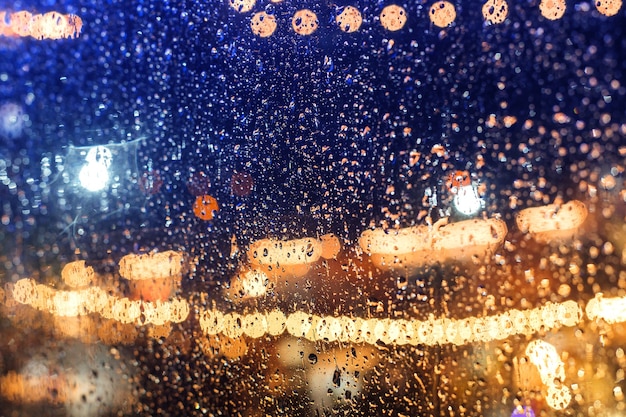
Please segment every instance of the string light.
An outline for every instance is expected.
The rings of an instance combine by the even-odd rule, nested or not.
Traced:
[[[524,310],[512,309],[495,315],[457,319],[430,315],[427,320],[384,318],[364,318],[341,315],[318,315],[303,311],[295,311],[288,314],[280,310],[256,311],[246,314],[199,308],[197,314],[207,349],[221,351],[237,345],[237,352],[247,352],[246,339],[257,339],[285,334],[313,342],[344,343],[426,346],[461,345],[503,340],[516,335],[531,335],[560,328],[579,325],[583,317],[583,309],[576,301],[566,301]],[[29,279],[22,279],[4,289],[7,293],[4,302],[8,305],[12,300],[52,314],[56,318],[76,318],[97,314],[111,324],[98,328],[112,331],[117,326],[152,326],[154,335],[169,329],[169,324],[185,321],[190,313],[189,303],[184,299],[145,301],[111,295],[99,287],[93,285],[95,272],[82,261],[68,263],[62,271],[63,282],[74,289],[68,291],[58,290]],[[377,251],[387,256],[396,257],[420,251],[444,252],[464,247],[496,248],[501,244],[507,231],[505,223],[498,219],[475,219],[449,224],[445,220],[432,226],[418,226],[389,232],[382,229],[366,230],[359,240],[360,247],[372,255]],[[252,267],[266,265],[277,267],[307,265],[323,257],[336,256],[340,248],[338,239],[332,234],[319,239],[307,238],[284,241],[265,239],[251,244],[247,255]],[[546,401],[553,409],[564,409],[571,401],[570,389],[564,385],[564,366],[553,346],[536,339],[527,346],[526,354],[536,367],[547,390]],[[172,251],[124,256],[119,264],[120,275],[126,279],[138,281],[179,276],[183,273],[183,254]],[[587,317],[592,320],[601,319],[610,324],[626,321],[626,298],[605,298],[600,293],[585,306]],[[264,273],[254,268],[242,275],[250,280],[242,287],[253,296],[261,295],[268,279]],[[580,227],[581,221],[579,215],[574,222],[568,217],[557,222],[547,221],[532,231],[547,232],[549,227],[571,226]],[[80,336],[77,330],[95,327],[92,322],[76,323],[64,334]],[[563,205],[557,214],[564,210],[568,216],[585,206],[578,202]],[[120,328],[122,337],[133,339],[137,334]],[[553,213],[551,205],[533,213]],[[536,214],[526,212],[522,217],[526,220]]]
[[[174,299],[170,301],[163,301],[149,302],[110,295],[104,290],[98,287],[69,291],[57,290],[41,284],[37,284],[33,279],[19,279],[13,287],[12,296],[18,303],[29,305],[37,309],[60,317],[76,317],[94,313],[108,319],[113,319],[122,323],[133,323],[139,325],[153,324],[161,325],[167,322],[179,323],[187,319],[190,311],[188,302],[184,299]]]
[[[323,235],[320,239],[306,238],[290,240],[264,239],[253,242],[249,247],[247,254],[248,261],[253,269],[260,270],[269,275],[296,276],[303,276],[309,271],[310,267],[322,257],[329,259],[337,255],[341,247],[338,239],[334,234]]]
[[[330,342],[338,341],[373,344],[380,342],[387,344],[403,344],[432,346],[448,344],[463,345],[478,342],[502,340],[515,335],[529,335],[565,326],[570,327],[577,325],[582,320],[582,310],[574,300],[561,303],[549,303],[539,308],[527,310],[511,310],[497,315],[482,317],[471,317],[464,319],[438,318],[431,317],[427,320],[383,319],[372,318],[366,319],[343,316],[320,316],[302,311],[297,311],[287,315],[272,312],[266,313],[254,312],[252,316],[233,313],[224,314],[218,310],[199,310],[199,320],[202,331],[207,335],[223,334],[229,337],[239,337],[245,332],[249,337],[253,334],[258,338],[269,334],[276,336],[285,332],[295,337],[303,337],[309,340]]]
[[[0,36],[17,37],[23,37],[30,36],[38,40],[49,39],[53,39],[74,38],[79,36],[83,25],[82,19],[78,16],[71,14],[63,14],[53,11],[43,14],[33,14],[27,11],[19,11],[11,13],[4,11],[0,11]]]
[[[588,211],[584,203],[577,200],[573,200],[563,204],[551,204],[543,206],[524,209],[519,212],[516,217],[516,223],[518,228],[524,233],[528,233],[536,239],[543,242],[566,238],[571,238],[587,218]]]
[[[373,264],[382,269],[387,269],[400,267],[411,268],[425,264],[444,261],[448,259],[468,259],[472,257],[484,257],[499,247],[504,241],[507,231],[506,224],[501,219],[473,219],[449,224],[445,218],[431,226],[421,225],[395,230],[391,230],[380,228],[364,231],[359,240],[359,246],[372,257]]]

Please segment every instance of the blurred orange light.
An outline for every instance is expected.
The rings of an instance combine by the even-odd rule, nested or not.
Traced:
[[[194,203],[193,208],[194,213],[199,219],[207,221],[212,220],[215,212],[219,211],[219,206],[217,200],[213,197],[209,195],[203,195],[197,197]]]

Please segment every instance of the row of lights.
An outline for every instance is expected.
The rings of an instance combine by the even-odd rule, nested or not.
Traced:
[[[431,5],[428,15],[432,24],[441,28],[449,27],[456,19],[457,14],[454,4],[445,0],[439,0]],[[392,4],[383,8],[378,17],[381,25],[387,30],[392,32],[400,30],[405,26],[409,15],[402,6]],[[343,32],[350,33],[358,31],[363,23],[363,15],[355,6],[346,6],[338,10],[334,21]],[[291,21],[293,31],[300,35],[311,35],[316,31],[319,25],[319,21],[315,12],[309,9],[302,9],[295,12]],[[275,31],[278,25],[275,15],[264,11],[253,13],[250,23],[251,29],[254,34],[263,38],[271,36]],[[506,0],[487,0],[482,7],[482,13],[486,22],[490,24],[499,24],[505,21],[508,15],[509,6]],[[543,17],[550,20],[556,20],[562,18],[566,9],[566,0],[541,0],[539,7],[540,12]],[[606,16],[615,16],[622,7],[622,0],[596,0],[594,4],[598,12]],[[239,13],[247,13],[254,8],[256,0],[229,0],[230,6]]]

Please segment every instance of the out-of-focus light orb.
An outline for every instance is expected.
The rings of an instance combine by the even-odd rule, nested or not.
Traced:
[[[613,16],[618,13],[622,6],[622,0],[596,0],[595,5],[596,9],[602,14],[606,16]]]
[[[544,206],[528,208],[519,212],[516,217],[516,224],[521,231],[529,234],[539,241],[553,241],[559,239],[568,239],[574,236],[579,227],[583,224],[587,217],[588,211],[584,203],[577,200],[573,200],[563,204],[551,204]]]
[[[96,146],[91,148],[90,148],[86,155],[85,160],[88,164],[96,164],[104,166],[105,168],[109,168],[112,164],[113,158],[112,152],[105,146]]]
[[[252,243],[249,247],[247,254],[248,259],[251,265],[255,269],[259,269],[271,275],[279,274],[283,275],[300,277],[305,275],[310,270],[310,265],[318,261],[322,254],[324,246],[322,242],[314,238],[306,238],[290,240],[278,240],[269,238],[259,240]]]
[[[136,255],[133,254],[124,256],[119,263],[120,275],[125,278],[131,280],[162,278],[178,276],[182,273],[183,256],[181,253],[173,251],[166,251],[164,252],[158,252]]]
[[[626,321],[626,297],[610,298],[604,298],[602,293],[597,293],[594,299],[591,299],[586,306],[586,313],[590,320],[596,320],[601,319],[609,324],[619,323]]]
[[[89,286],[93,282],[95,273],[91,266],[85,266],[85,260],[80,261],[76,261],[66,264],[61,273],[62,279],[67,285],[73,288],[83,288]]]
[[[132,254],[126,255],[120,260],[119,267],[120,275],[124,278],[129,280],[130,297],[134,299],[140,299],[146,301],[167,301],[174,294],[180,285],[180,281],[182,274],[183,254],[173,251],[166,251],[138,255]]]
[[[63,14],[53,11],[43,14],[33,14],[28,11],[19,11],[11,13],[4,11],[0,11],[0,36],[15,37],[25,37],[29,36],[38,40],[49,39],[75,38],[79,36],[83,25],[82,19],[78,16],[71,14]]]
[[[390,31],[397,31],[403,28],[406,23],[407,19],[407,15],[406,10],[402,7],[394,4],[386,6],[381,12],[380,15],[380,21],[382,26],[386,29]]]
[[[319,240],[311,237],[291,240],[263,239],[254,242],[248,247],[247,257],[252,268],[262,270],[270,275],[304,276],[309,270],[311,265],[321,258],[328,259],[336,257],[341,249],[341,245],[338,238],[332,234],[322,235]]]
[[[292,27],[295,33],[302,35],[310,35],[316,31],[318,27],[319,23],[317,16],[314,12],[308,9],[302,9],[297,11],[296,11],[292,19]]]
[[[508,3],[504,0],[488,0],[484,4],[482,9],[482,13],[485,21],[491,24],[499,24],[504,22],[508,15]]]
[[[507,231],[506,223],[499,219],[492,218],[486,220],[474,219],[451,223],[447,223],[447,219],[442,219],[431,226],[425,225],[420,225],[394,230],[389,230],[382,228],[364,231],[359,240],[360,247],[371,256],[373,264],[378,268],[387,270],[397,268],[401,268],[410,274],[415,272],[418,267],[436,262],[442,262],[449,258],[461,261],[479,257],[483,259],[502,244],[505,238]]]
[[[237,279],[240,279],[240,283],[243,295],[252,298],[264,296],[266,294],[269,281],[268,277],[264,272],[257,270],[250,270],[237,277]]]
[[[196,216],[202,220],[208,221],[213,219],[214,215],[219,209],[219,205],[216,199],[209,195],[203,195],[197,197],[193,205],[193,211]]]
[[[262,38],[270,37],[275,31],[277,27],[277,24],[275,16],[264,11],[258,12],[253,15],[250,22],[250,26],[253,34]]]
[[[7,12],[2,12],[2,18],[3,26],[8,26],[11,30],[13,35],[24,37],[30,35],[31,30],[32,14],[28,11],[18,11],[11,13],[7,16]]]
[[[347,33],[351,33],[359,30],[361,26],[363,20],[360,11],[356,8],[352,6],[346,6],[336,17],[336,22],[339,27],[343,31]]]
[[[552,384],[548,386],[546,397],[546,403],[552,408],[556,410],[563,410],[568,407],[572,399],[572,395],[570,389],[564,385],[560,385]]]
[[[450,174],[446,182],[447,187],[449,192],[454,195],[453,200],[453,204],[456,210],[463,215],[470,216],[478,212],[484,205],[484,201],[480,198],[477,185],[473,183],[469,172],[459,170]]]
[[[101,210],[106,210],[105,207],[117,200],[138,194],[138,182],[144,181],[137,170],[137,150],[144,139],[136,139],[115,143],[77,147],[69,145],[66,156],[58,155],[58,161],[62,161],[63,167],[60,171],[60,175],[64,184],[67,184],[67,191],[73,194],[78,194],[85,191],[101,193]]]
[[[456,194],[453,199],[453,203],[456,210],[463,215],[470,216],[476,214],[483,206],[483,200],[479,196],[476,186],[472,184],[472,185],[463,186],[458,189]]]
[[[0,136],[9,139],[13,139],[21,137],[28,117],[25,113],[23,108],[21,105],[14,103],[5,103],[0,106]]]
[[[531,362],[537,367],[542,381],[546,385],[553,384],[555,379],[564,380],[565,376],[564,364],[559,355],[555,347],[549,343],[541,340],[534,340],[527,345],[526,354]]]
[[[89,164],[84,166],[81,170],[79,174],[79,179],[81,186],[89,191],[95,192],[101,190],[105,188],[108,182],[109,178],[108,170],[104,166],[98,165]]]
[[[232,8],[238,12],[243,13],[249,12],[255,6],[256,0],[229,0],[229,4]]]
[[[37,14],[32,16],[31,25],[31,31],[30,35],[36,39],[40,40],[47,39],[54,39],[73,38],[79,36],[82,26],[82,19],[75,15],[65,15],[56,11],[52,11],[44,14]]]
[[[554,346],[541,340],[534,340],[527,345],[526,354],[531,362],[537,367],[543,384],[547,387],[546,402],[550,407],[556,410],[561,410],[566,408],[571,401],[572,395],[568,387],[563,384],[565,377],[565,366]]]
[[[431,21],[434,25],[442,28],[448,26],[453,23],[456,18],[456,11],[454,6],[451,2],[443,1],[438,1],[431,6],[429,16]]]
[[[560,19],[564,15],[566,8],[566,0],[542,0],[539,6],[540,11],[542,16],[550,20],[556,20]]]
[[[96,146],[90,148],[87,152],[85,159],[86,164],[83,167],[79,173],[79,180],[82,187],[93,192],[99,191],[105,188],[109,180],[109,174],[108,170],[112,163],[113,157],[111,151],[104,146]]]

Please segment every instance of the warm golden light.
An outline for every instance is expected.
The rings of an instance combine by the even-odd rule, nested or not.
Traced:
[[[456,10],[453,4],[447,1],[441,0],[436,2],[431,6],[430,10],[429,17],[431,21],[434,25],[442,28],[451,25],[455,21],[456,17]]]
[[[583,224],[589,212],[583,202],[573,200],[563,204],[551,204],[544,206],[528,208],[519,212],[516,217],[516,222],[519,229],[524,233],[528,233],[535,238],[543,242],[561,239],[566,239],[574,236],[579,227]]]
[[[341,244],[338,237],[332,233],[330,234],[323,235],[319,238],[322,248],[321,257],[325,259],[331,259],[336,258],[341,250]]]
[[[301,310],[288,313],[280,310],[239,312],[197,307],[198,321],[202,332],[201,349],[208,355],[224,355],[230,358],[240,357],[248,351],[248,340],[283,335],[312,342],[365,344],[370,346],[389,345],[433,346],[449,344],[457,346],[503,340],[516,335],[530,336],[561,328],[579,325],[583,317],[583,310],[575,300],[557,303],[549,302],[537,308],[522,310],[513,308],[497,314],[468,317],[460,319],[430,315],[427,319],[365,318],[348,315],[320,315]],[[147,335],[168,337],[171,323],[185,322],[190,313],[190,306],[186,299],[156,300],[150,301],[112,295],[97,286],[88,286],[94,283],[94,270],[81,261],[67,264],[62,272],[63,280],[70,286],[80,287],[69,291],[58,290],[30,279],[23,279],[6,288],[9,292],[6,298],[54,315],[56,334],[90,343],[98,339],[106,343],[131,343],[138,335],[136,326],[148,326]],[[363,232],[359,241],[360,248],[376,259],[380,268],[400,264],[418,263],[487,256],[502,245],[507,232],[505,223],[498,219],[475,219],[452,223],[442,220],[431,226],[424,225],[395,230],[374,229]],[[320,239],[305,238],[286,241],[269,239],[253,242],[247,251],[251,269],[243,269],[233,281],[238,283],[242,298],[264,296],[271,280],[263,270],[286,269],[290,271],[299,266],[307,267],[323,258],[335,258],[341,246],[336,235],[324,235]],[[564,383],[565,376],[563,364],[554,347],[536,339],[527,346],[526,355],[538,371],[545,389],[546,404],[557,410],[567,408],[573,395]],[[151,281],[150,277],[182,276],[183,255],[173,251],[166,252],[124,256],[119,263],[119,274],[132,281]],[[547,232],[558,224],[571,229],[580,226],[586,215],[583,203],[572,202],[556,208],[552,206],[524,210],[518,217],[531,233]],[[626,321],[626,297],[605,299],[599,294],[584,308],[590,320],[601,319],[610,324]],[[9,390],[21,390],[23,386],[17,379],[6,387],[6,396],[16,395]]]
[[[386,30],[393,31],[397,31],[403,28],[407,21],[407,15],[406,10],[402,7],[398,5],[392,4],[384,7],[380,14],[380,20],[381,24]]]
[[[506,19],[508,15],[508,3],[504,0],[488,0],[484,4],[482,8],[482,13],[485,20],[491,24],[498,24],[503,23]],[[505,126],[510,127],[514,118],[507,116],[508,120],[505,120]]]
[[[243,336],[259,338],[267,334],[276,336],[284,332],[314,341],[334,341],[417,345],[464,344],[504,339],[517,334],[529,335],[563,326],[575,326],[582,319],[582,310],[574,300],[560,303],[548,303],[542,307],[528,310],[511,309],[497,315],[460,319],[431,317],[427,320],[381,319],[375,318],[365,319],[346,316],[320,316],[298,311],[287,315],[279,310],[241,314],[233,312],[225,314],[217,310],[199,310],[199,320],[202,331],[209,336],[221,334],[234,339]],[[29,279],[21,279],[12,286],[10,294],[15,301],[61,317],[77,317],[93,313],[124,324],[159,325],[187,320],[190,310],[188,302],[183,299],[149,302],[110,295],[98,287],[92,287],[70,291],[57,290]],[[398,256],[416,248],[410,244],[416,241],[424,247],[433,248],[440,252],[449,249],[459,251],[461,246],[488,246],[500,243],[506,229],[498,219],[468,221],[434,226],[433,229],[421,227],[402,229],[391,235],[380,229],[365,231],[360,241],[362,248],[371,252],[378,250]],[[306,238],[289,241],[275,241],[267,239],[253,243],[250,248],[251,259],[262,258],[275,265],[305,263],[318,260],[322,253],[322,240]],[[125,256],[120,263],[120,272],[127,276],[139,279],[156,274],[176,274],[181,272],[182,255],[172,251],[159,254]],[[605,299],[600,295],[588,303],[586,310],[589,319],[603,318],[607,323],[626,322],[626,303],[622,298]],[[261,296],[267,283],[265,274],[256,270],[250,270],[243,275],[245,291],[252,296]],[[64,271],[81,271],[90,276],[91,272],[80,263],[71,263]]]
[[[606,16],[613,16],[618,13],[622,6],[622,0],[596,0],[594,3],[598,12]]]
[[[12,297],[19,303],[30,305],[38,310],[46,311],[52,315],[64,317],[75,317],[95,313],[107,319],[113,319],[122,323],[132,323],[140,325],[150,324],[161,325],[167,322],[183,322],[189,314],[189,305],[185,299],[176,299],[169,301],[163,301],[150,302],[116,297],[97,287],[82,290],[68,291],[56,290],[45,285],[37,284],[33,279],[21,279],[14,284]]]
[[[133,254],[124,256],[119,263],[119,267],[120,275],[130,281],[129,285],[131,292],[130,296],[134,299],[156,302],[157,301],[166,301],[171,298],[179,287],[182,273],[183,254],[173,251],[166,251],[137,255]]]
[[[295,33],[302,35],[310,35],[316,31],[319,24],[317,16],[314,12],[308,9],[303,9],[296,11],[292,19],[292,27]]]
[[[589,319],[594,320],[600,319],[605,321],[606,323],[611,324],[626,322],[626,297],[604,298],[603,293],[597,293],[594,299],[593,299],[588,302],[585,311]]]
[[[389,230],[381,228],[364,231],[359,240],[359,246],[372,257],[373,264],[382,269],[403,268],[413,268],[426,264],[444,261],[448,259],[465,260],[475,257],[483,258],[497,249],[503,242],[507,232],[506,224],[502,220],[496,219],[475,219],[452,223],[447,223],[447,219],[443,219],[431,226],[421,225],[395,230]]]
[[[182,267],[183,255],[174,251],[166,251],[164,252],[157,252],[137,255],[133,254],[124,256],[119,263],[119,272],[121,276],[127,279],[132,280],[155,279],[173,277],[179,276],[182,272]]]
[[[565,373],[564,364],[557,352],[554,346],[541,340],[534,340],[527,345],[526,353],[531,363],[537,367],[543,384],[547,387],[546,402],[552,409],[561,410],[568,406],[572,397],[570,390],[563,384],[565,377]]]
[[[359,30],[362,24],[363,19],[361,14],[359,10],[352,6],[347,6],[338,14],[335,19],[337,24],[341,30],[347,33],[351,33]]]
[[[542,0],[539,5],[540,13],[541,11],[542,16],[550,20],[556,20],[562,18],[565,12],[566,8],[566,0]]]
[[[67,400],[66,383],[61,376],[47,376],[23,375],[14,371],[10,371],[6,375],[0,376],[0,396],[10,401],[26,403],[35,403],[43,401],[51,401],[58,404]],[[56,392],[53,397],[50,392]]]
[[[0,11],[0,36],[19,37],[23,37],[30,36],[38,40],[49,39],[53,39],[74,38],[79,36],[83,25],[82,19],[78,16],[70,14],[63,14],[53,11],[43,14],[32,14],[27,11],[21,11],[10,13],[4,11]]]
[[[277,27],[277,24],[275,16],[264,11],[262,12],[258,12],[253,15],[250,22],[250,26],[253,33],[258,36],[262,38],[270,37],[275,31]]]
[[[366,319],[343,316],[320,316],[302,311],[297,311],[288,315],[274,311],[266,314],[258,312],[247,315],[232,313],[224,314],[217,310],[201,310],[199,320],[203,332],[208,335],[223,334],[232,338],[240,337],[244,333],[250,337],[262,338],[267,334],[275,336],[285,331],[292,336],[305,338],[311,341],[319,341],[332,342],[336,341],[373,344],[380,342],[387,344],[403,344],[432,346],[447,344],[459,345],[505,339],[514,335],[531,335],[543,330],[557,329],[563,326],[571,327],[577,325],[582,317],[582,311],[575,301],[568,301],[563,303],[549,303],[542,307],[530,310],[511,310],[497,315],[462,319],[440,318],[431,317],[426,321],[397,319]]]
[[[244,13],[248,12],[253,9],[256,3],[256,0],[228,0],[230,7],[236,11],[240,13]]]
[[[267,276],[264,272],[257,270],[248,270],[237,275],[231,282],[231,288],[243,298],[251,297],[252,298],[260,297],[266,294],[269,283],[269,280]]]
[[[247,257],[250,264],[254,269],[259,269],[269,275],[294,276],[303,276],[309,271],[311,264],[315,263],[322,257],[326,257],[331,258],[336,256],[340,249],[340,244],[338,238],[333,235],[325,235],[321,239],[309,238],[305,238],[289,240],[264,239],[256,241],[250,245],[247,253]]]
[[[76,261],[66,264],[61,273],[62,280],[69,286],[75,288],[79,288],[89,286],[93,282],[95,273],[92,267],[85,267],[85,261]]]

